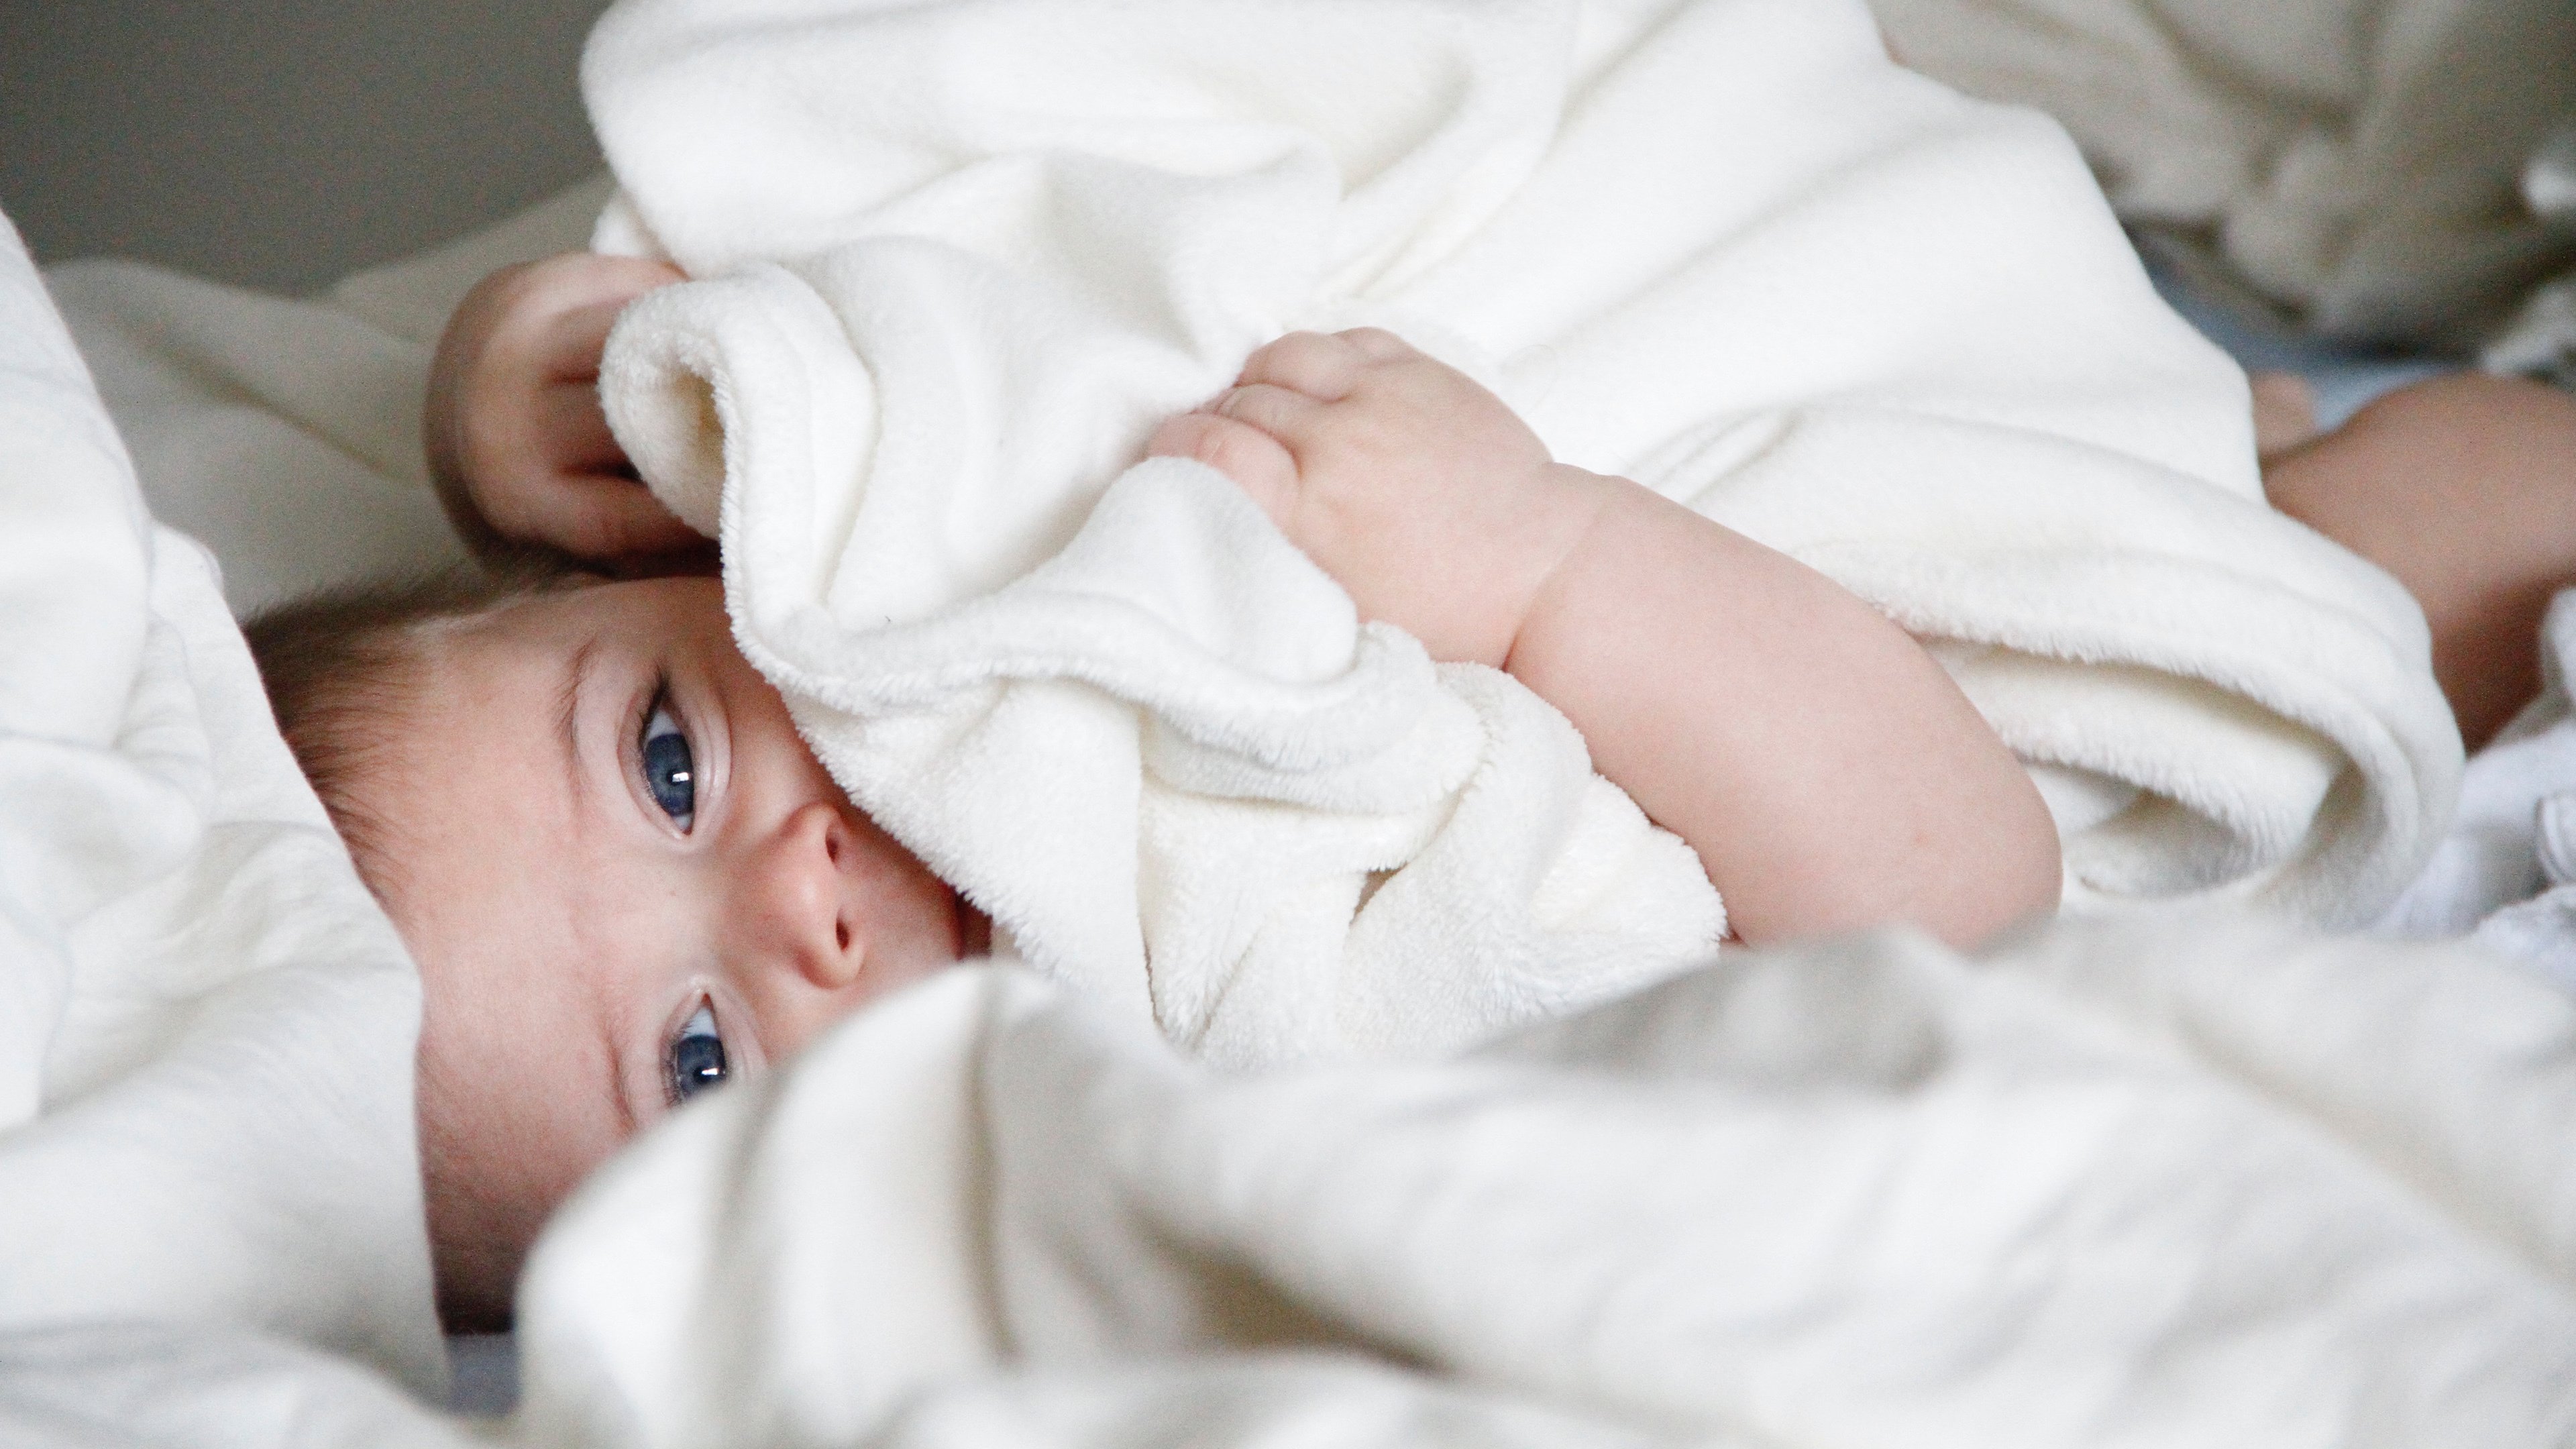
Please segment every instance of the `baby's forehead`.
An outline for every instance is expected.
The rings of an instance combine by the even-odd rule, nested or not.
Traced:
[[[510,755],[528,753],[570,729],[570,717],[586,676],[619,677],[664,666],[672,659],[703,656],[707,648],[733,649],[720,590],[705,580],[601,581],[566,587],[508,601],[477,613],[439,622],[416,640],[425,668],[408,710],[415,725],[476,737],[476,748],[490,750],[506,739]]]
[[[396,872],[417,874],[425,854],[481,849],[464,820],[451,829],[421,829],[424,816],[444,817],[459,791],[483,792],[485,809],[524,810],[556,792],[551,783],[566,773],[564,739],[578,679],[614,636],[592,612],[574,607],[572,597],[548,595],[417,626],[411,631],[405,675],[382,701],[373,734],[381,747],[364,752],[360,795],[403,841]],[[508,791],[507,802],[490,795],[496,788]]]
[[[429,990],[449,1001],[512,1002],[517,1010],[571,992],[538,1015],[577,1016],[581,896],[578,765],[566,731],[570,693],[584,647],[583,631],[556,627],[561,609],[539,599],[525,615],[513,609],[455,622],[421,639],[419,685],[398,703],[381,748],[371,753],[366,802],[385,829],[388,907],[419,961]]]
[[[549,596],[501,605],[475,614],[424,621],[409,630],[408,650],[416,659],[416,684],[398,712],[417,726],[445,718],[459,696],[486,702],[536,686],[548,673],[562,674],[596,638],[596,631],[582,627],[583,617]]]
[[[601,581],[571,584],[503,601],[477,613],[434,622],[424,640],[452,659],[466,660],[570,661],[582,651],[608,642],[647,651],[700,625],[691,591],[664,587],[669,581]]]

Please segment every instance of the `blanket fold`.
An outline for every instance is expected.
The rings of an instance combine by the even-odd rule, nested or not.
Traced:
[[[2576,354],[2576,232],[2553,212],[2547,177],[2567,175],[2576,115],[2576,10],[2556,0],[2329,0],[2248,11],[2196,0],[1871,0],[1897,53],[1908,63],[1978,96],[2040,106],[2065,123],[2090,155],[2115,206],[2201,283],[2330,338],[2482,356],[2488,368],[2565,374]]]
[[[257,1329],[360,1357],[428,1392],[443,1384],[413,1124],[411,1053],[420,1008],[418,977],[279,735],[206,550],[153,519],[73,341],[5,218],[0,218],[0,619],[0,980],[0,1025],[14,1049],[0,1076],[0,1330],[13,1357],[65,1326],[144,1321],[206,1332]]]
[[[1905,933],[1750,953],[1441,1063],[1346,1063],[1242,1076],[1201,1070],[1081,995],[1011,972],[953,971],[843,1025],[772,1080],[708,1100],[608,1168],[547,1234],[521,1299],[527,1441],[559,1446],[861,1443],[1047,1382],[1088,1390],[1095,1408],[1157,1402],[1200,1443],[1255,1442],[1329,1392],[1376,1402],[1339,1355],[1494,1408],[1539,1401],[1593,1434],[1650,1429],[1706,1442],[1784,1445],[2552,1444],[2576,1429],[2576,1169],[2563,1125],[2576,1105],[2576,1006],[2474,949],[2312,938],[2273,923],[2188,911],[2170,918],[2061,923],[1969,958]],[[1053,1400],[1024,1443],[1119,1443],[1134,1421]],[[1271,1376],[1262,1391],[1227,1399],[1255,1364]]]
[[[1518,684],[1432,672],[1413,643],[1371,623],[1205,469],[1135,458],[1153,423],[1223,387],[1251,348],[1294,326],[1386,325],[1493,385],[1567,462],[1632,476],[1825,571],[1929,641],[2059,804],[2078,907],[2205,893],[2264,901],[2325,922],[2367,919],[2410,875],[2455,790],[2459,746],[2429,675],[2421,616],[2388,579],[2263,507],[2241,374],[2155,299],[2064,134],[2033,115],[1971,103],[1891,65],[1860,6],[1768,0],[1577,0],[888,5],[635,0],[606,16],[585,59],[585,87],[620,187],[599,244],[664,252],[699,279],[633,306],[611,339],[602,389],[617,432],[661,497],[724,540],[736,633],[853,799],[1011,931],[1036,965],[1090,982],[1223,1060],[1432,1048],[1634,985],[1704,954],[1725,920],[1690,855],[1602,783]],[[1421,961],[1472,900],[1498,972],[1424,972]],[[1544,865],[1506,865],[1528,842],[1470,834],[1508,815],[1551,844]]]

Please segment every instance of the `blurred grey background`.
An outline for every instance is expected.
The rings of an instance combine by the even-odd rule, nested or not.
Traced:
[[[0,202],[42,264],[111,254],[154,261],[213,279],[294,293],[474,230],[598,169],[575,74],[583,37],[607,0],[0,0]]]

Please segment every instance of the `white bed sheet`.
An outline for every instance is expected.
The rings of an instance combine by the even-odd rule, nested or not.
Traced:
[[[469,286],[496,267],[582,247],[609,192],[605,177],[593,179],[448,246],[352,276],[318,297],[293,300],[220,285],[144,264],[107,260],[74,262],[51,269],[47,279],[130,454],[153,516],[208,545],[223,562],[225,593],[237,616],[328,584],[414,573],[460,563],[465,557],[429,486],[419,429],[429,362],[447,317]]]
[[[60,480],[81,477],[79,547],[53,553],[0,549],[0,588],[18,628],[0,642],[0,671],[81,653],[85,695],[31,734],[0,734],[0,770],[64,741],[63,719],[82,718],[76,742],[186,794],[191,755],[145,749],[175,736],[126,732],[137,700],[197,696],[219,778],[239,766],[260,786],[231,794],[193,837],[206,859],[87,916],[91,940],[133,950],[155,987],[90,1002],[91,1035],[56,1024],[78,1091],[36,1092],[38,1114],[91,1113],[36,1132],[23,1112],[0,1137],[0,1231],[46,1272],[0,1279],[0,1325],[27,1329],[0,1344],[0,1423],[32,1443],[455,1443],[444,1427],[364,1376],[260,1336],[275,1331],[358,1355],[428,1390],[440,1376],[414,1222],[357,1204],[380,1188],[399,1199],[390,1163],[409,1158],[408,1075],[398,1089],[355,1061],[412,1008],[377,917],[352,903],[344,859],[310,834],[319,816],[274,774],[281,757],[250,730],[237,644],[212,625],[211,577],[181,543],[144,525],[115,448],[46,325],[25,327],[23,264],[10,274],[1,405],[23,404],[27,377],[54,390],[39,412],[10,411],[0,505],[11,540],[61,526]],[[327,577],[455,557],[420,485],[410,402],[445,305],[487,266],[577,243],[598,200],[595,190],[506,238],[353,282],[314,303],[277,303],[103,266],[58,270],[66,309],[136,447],[153,507],[198,518],[236,566],[224,581],[238,610]],[[1195,1442],[1247,1442],[1300,1421],[1334,1426],[1343,1442],[1412,1442],[1443,1429],[1493,1442],[1650,1442],[1651,1431],[1567,1420],[1509,1391],[1464,1391],[1441,1377],[1338,1357],[1317,1361],[1233,1351],[1171,1355],[1129,1370],[993,1368],[885,1421],[888,1443],[981,1443],[1014,1428],[1033,1442],[1139,1442],[1194,1411]],[[2404,992],[2381,998],[2378,1041],[2412,1040],[2428,1073],[2447,1051],[2491,1065],[2518,1050],[2526,1087],[2562,1070],[2567,1049],[2544,1005],[2476,984],[2471,999],[2519,1001],[2541,1015],[2514,1029],[2491,1011],[2407,1010]],[[0,821],[0,896],[12,954],[73,912],[20,891],[34,829]],[[243,1049],[288,1060],[350,1022],[350,1069],[314,1097],[277,1093],[278,1078],[236,1071]],[[181,925],[206,936],[234,929],[249,967],[225,980],[181,979],[165,946]],[[522,1423],[526,1442],[574,1441],[603,1381],[566,1370],[552,1388],[560,1433]],[[2566,1156],[2564,1133],[2548,1123],[2477,1150],[2544,1176]],[[350,1158],[307,1182],[249,1171],[229,1133],[280,1151]],[[160,616],[188,664],[139,663],[156,609],[119,591],[144,576],[158,581]],[[276,489],[249,518],[215,502],[240,470],[320,484]],[[292,544],[275,564],[257,562],[320,497],[336,519],[317,552]],[[77,1136],[135,1122],[128,1158],[85,1176]],[[57,597],[129,600],[59,627],[35,622]],[[101,1332],[41,1326],[104,1313],[155,1317],[162,1327]],[[186,688],[117,695],[94,680],[99,662],[145,677]],[[2455,957],[2417,957],[2418,1006],[2451,1000],[2440,980]],[[621,1353],[621,1326],[584,1307],[588,1354]],[[35,959],[62,975],[62,951],[0,956],[0,977]],[[702,1420],[701,1442],[733,1442],[739,1425]],[[63,432],[23,426],[65,400]],[[81,1246],[123,1242],[151,1251],[91,1258]],[[57,1264],[19,1244],[73,1244]],[[369,398],[377,409],[353,428],[346,410]],[[2488,968],[2459,957],[2458,971],[2482,984]],[[230,917],[198,909],[230,895]],[[136,1052],[169,1046],[157,1069]],[[2544,1295],[2565,1293],[2560,1261]]]
[[[417,975],[280,740],[206,551],[148,515],[123,447],[15,234],[0,220],[0,678],[0,1028],[22,1046],[0,1070],[0,1331],[129,1318],[269,1331],[353,1355],[431,1391],[443,1384],[413,1142],[410,1056],[418,1009]]]

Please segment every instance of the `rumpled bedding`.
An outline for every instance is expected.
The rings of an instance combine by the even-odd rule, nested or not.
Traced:
[[[2327,336],[2485,354],[2489,367],[2576,376],[2576,8],[2557,0],[2316,0],[2252,7],[2219,0],[1870,0],[1902,60],[1973,94],[2037,106],[2063,120],[2096,163],[2105,189],[2126,219],[2187,241],[2205,284],[2224,278]]]
[[[2193,0],[1870,0],[1901,58],[1973,94],[2039,106],[2064,122],[2082,145],[2116,208],[2202,295],[2198,319],[2251,366],[2305,368],[2319,353],[2285,334],[2442,349],[2487,368],[2576,387],[2576,7],[2554,0],[2345,0],[2264,8]],[[2576,982],[2576,898],[2571,898],[2564,803],[2576,789],[2576,736],[2562,679],[2576,635],[2562,614],[2539,643],[2552,680],[2547,696],[2468,766],[2459,811],[2419,877],[2375,927],[2409,936],[2472,934],[2563,981]],[[2360,401],[2351,389],[2320,390],[2320,421],[2332,427]],[[2390,358],[2375,369],[2392,385],[2409,365]],[[2415,377],[2439,369],[2415,357]]]
[[[413,1133],[410,1060],[419,1004],[417,975],[278,737],[209,555],[147,514],[125,451],[13,230],[0,219],[0,699],[0,1029],[13,1044],[0,1080],[0,1331],[125,1318],[283,1334],[359,1357],[432,1391],[442,1382]]]
[[[2551,1446],[2576,1430],[2576,1001],[2458,942],[2424,947],[2304,934],[2276,920],[2189,914],[2055,924],[1968,958],[1906,933],[1747,953],[1451,1060],[1217,1074],[1079,990],[1015,971],[960,967],[851,1018],[776,1075],[708,1096],[604,1169],[542,1238],[520,1305],[527,1396],[513,1420],[471,1437],[346,1366],[253,1332],[180,1323],[0,1333],[0,1430],[39,1447],[521,1444],[536,1449],[1253,1445],[1903,1446]]]
[[[1903,936],[1745,954],[1447,1064],[1358,1063],[1230,1078],[1178,1059],[1110,995],[963,970],[850,1022],[788,1074],[710,1098],[624,1160],[546,1240],[527,1304],[529,1403],[504,1442],[944,1446],[1153,1444],[2547,1444],[2574,1435],[2576,1026],[2568,1002],[2469,950],[2332,942],[2237,920],[2074,921],[1971,960]],[[434,1394],[439,1375],[411,1159],[408,970],[258,713],[204,556],[145,518],[77,360],[14,249],[0,264],[0,585],[13,626],[0,641],[0,1017],[46,1045],[0,1122],[0,1438],[39,1446],[484,1444],[318,1344]],[[1941,299],[1909,295],[1973,260],[1947,202],[1847,243],[1874,262],[1798,320],[1762,311],[1770,269],[1735,291],[1757,350],[1715,358],[1741,381],[1831,375],[1841,331],[1906,318],[1920,350],[1844,385],[1996,441],[2033,431],[2079,480],[2121,458],[2200,457],[2232,382],[2125,296],[2132,276],[2075,229],[2025,257],[2003,227],[1974,253],[2035,290],[1975,298],[2030,329],[1963,358]],[[296,365],[208,343],[182,403],[203,419],[291,391]],[[1884,163],[1991,129],[2008,174],[2055,154],[2026,124],[1918,96],[1943,123]],[[2233,739],[2277,728],[2149,671],[2135,696]],[[189,317],[106,290],[91,308],[184,355]],[[2122,796],[2051,775],[2062,817],[2117,819]],[[349,309],[435,331],[419,292],[395,290]],[[371,447],[312,405],[311,438],[357,460]],[[1812,405],[1752,452],[1798,458]],[[2327,788],[2332,840],[2368,795]],[[2294,847],[2247,891],[2307,872]],[[2232,463],[2203,475],[2214,494],[2247,496]],[[1497,377],[1540,395],[1535,356]],[[224,372],[287,380],[227,397]],[[2295,731],[2288,762],[2336,757]],[[347,355],[418,366],[368,339]]]
[[[1859,5],[1792,0],[1117,4],[1010,0],[942,6],[635,0],[602,19],[584,82],[620,190],[600,244],[666,254],[700,279],[644,298],[612,336],[601,389],[621,441],[680,516],[723,536],[736,634],[852,797],[1012,934],[1027,958],[1218,1061],[1434,1050],[1620,991],[1698,958],[1724,921],[1692,858],[1591,772],[1579,738],[1510,678],[1430,664],[1408,636],[1371,623],[1209,469],[1166,459],[1129,467],[1153,421],[1218,391],[1252,348],[1288,327],[1385,324],[1494,384],[1565,460],[1631,476],[1820,568],[1927,639],[2058,809],[2073,909],[2192,897],[2245,899],[2330,924],[2368,920],[2410,877],[2451,804],[2459,752],[2412,603],[2388,579],[2262,506],[2241,374],[2155,298],[2065,136],[2028,113],[1973,104],[1890,64]]]
[[[584,184],[448,246],[351,276],[316,298],[273,297],[122,259],[84,259],[48,269],[47,281],[127,447],[152,516],[209,546],[223,562],[224,593],[238,617],[328,585],[421,573],[463,563],[465,556],[430,487],[420,429],[429,361],[448,316],[473,283],[497,267],[579,248],[608,193],[604,180]]]
[[[2276,922],[2188,916],[2059,924],[1970,959],[1905,933],[1734,955],[1623,1000],[1435,1064],[1355,1063],[1232,1077],[1192,1065],[1078,991],[1018,973],[958,969],[850,1021],[774,1078],[712,1098],[610,1165],[546,1235],[522,1293],[522,1442],[555,1446],[975,1444],[1517,1443],[1904,1446],[2565,1444],[2576,1420],[2576,1002],[2468,949],[2311,938]]]
[[[2576,992],[2576,703],[2571,702],[2570,679],[2576,677],[2576,589],[2554,598],[2541,631],[2544,692],[2471,761],[2464,775],[2459,809],[2425,868],[2374,929],[2387,934],[2419,938],[2469,936]]]

